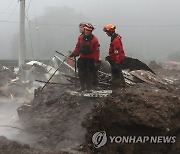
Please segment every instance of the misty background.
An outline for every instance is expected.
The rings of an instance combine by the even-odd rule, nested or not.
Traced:
[[[180,0],[138,0],[134,1],[130,0],[65,0],[67,1],[59,0],[26,0],[26,59],[30,59],[34,60],[39,59],[49,59],[54,56],[56,50],[67,55],[69,50],[73,51],[79,35],[79,31],[78,26],[80,22],[89,22],[93,24],[95,28],[93,32],[98,38],[100,43],[101,57],[103,59],[107,55],[110,42],[110,38],[103,32],[103,27],[109,23],[114,23],[117,27],[116,32],[121,35],[126,55],[145,61],[154,60],[160,61],[171,60],[180,61],[180,8],[179,10]],[[19,23],[20,5],[18,0],[0,0],[0,51],[1,55],[0,59],[18,59],[19,45]]]

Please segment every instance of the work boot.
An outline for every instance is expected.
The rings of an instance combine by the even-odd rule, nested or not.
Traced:
[[[93,77],[91,72],[87,72],[86,76],[85,85],[86,83],[86,88],[88,91],[92,90],[92,83]]]
[[[113,79],[111,84],[112,88],[112,89],[125,88],[126,86],[126,85],[125,81],[117,78],[118,79]]]
[[[85,90],[85,79],[86,81],[85,76],[85,72],[81,71],[78,72],[80,83],[80,88],[76,91],[80,92]]]
[[[126,88],[126,83],[121,81],[120,80],[119,87],[120,88]]]
[[[101,88],[97,85],[93,85],[93,88],[91,89],[96,90],[101,90]]]
[[[88,92],[91,92],[92,90],[92,85],[88,84],[87,84],[85,89],[87,89],[84,91]]]
[[[77,92],[81,92],[85,90],[85,86],[81,86],[78,90],[77,88]]]
[[[120,81],[119,85],[120,83],[120,88],[125,88],[126,87],[126,83],[124,77],[122,73],[122,70],[120,73]]]
[[[98,70],[96,68],[93,72],[92,77],[92,85],[94,86],[98,86],[99,83],[98,78]]]

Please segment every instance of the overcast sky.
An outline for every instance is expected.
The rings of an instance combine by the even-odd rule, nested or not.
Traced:
[[[30,20],[36,18],[34,17],[42,16],[46,8],[51,6],[56,7],[69,7],[74,9],[78,13],[82,13],[96,28],[95,34],[101,35],[100,38],[100,43],[103,44],[103,37],[107,40],[107,36],[103,32],[99,33],[97,32],[102,30],[104,25],[108,23],[112,23],[116,24],[117,28],[117,32],[121,34],[122,36],[125,50],[133,52],[138,52],[138,50],[143,50],[144,57],[156,58],[156,52],[160,52],[163,54],[165,54],[179,50],[180,52],[180,10],[179,8],[180,4],[180,0],[113,0],[26,0],[26,9]],[[14,35],[18,32],[19,12],[19,5],[18,0],[0,0],[0,46],[1,58],[6,58],[10,57],[10,44]],[[48,17],[46,18],[58,18],[55,14],[54,16]],[[72,26],[74,20],[76,20],[72,18]]]

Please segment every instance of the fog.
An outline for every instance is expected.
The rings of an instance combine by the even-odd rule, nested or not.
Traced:
[[[108,53],[108,50],[110,39],[102,30],[106,23],[114,23],[117,27],[116,32],[121,35],[126,54],[144,61],[153,60],[163,61],[168,59],[173,60],[180,61],[180,9],[179,11],[180,1],[176,0],[137,0],[135,1],[129,0],[68,0],[64,1],[60,0],[26,0],[26,43],[27,47],[26,56],[27,59],[50,59],[55,54],[54,51],[57,50],[65,54],[67,54],[69,50],[73,50],[79,34],[78,28],[78,24],[83,21],[92,23],[94,25],[95,29],[93,33],[98,37],[101,47],[101,56],[102,60]],[[19,44],[18,38],[19,34],[19,5],[18,0],[0,0],[0,45],[1,59],[17,59],[18,56]]]
[[[11,139],[11,138],[15,138],[16,136],[19,132],[19,130],[11,127],[7,127],[10,126],[15,126],[19,127],[19,126],[17,122],[18,120],[18,116],[16,110],[22,103],[22,101],[20,104],[20,101],[12,100],[8,99],[0,98],[1,99],[0,104],[0,136],[2,135],[6,136]]]
[[[24,98],[14,99],[8,99],[0,98],[1,102],[0,100],[0,136],[5,136],[9,139],[10,139],[22,142],[23,143],[29,144],[35,146],[35,141],[38,136],[37,133],[33,134],[29,131],[24,131],[23,125],[19,122],[19,120],[17,112],[18,107],[19,107],[25,102],[30,101]]]

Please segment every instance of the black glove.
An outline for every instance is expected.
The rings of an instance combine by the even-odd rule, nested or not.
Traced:
[[[72,53],[68,56],[71,57],[76,57],[80,55],[78,54]]]
[[[68,56],[70,57],[74,57],[75,55],[76,54],[72,53]]]
[[[119,69],[120,68],[120,64],[119,63],[115,63],[115,61],[111,60],[111,64],[110,62],[112,68],[115,69]]]
[[[101,61],[99,60],[94,62],[94,66],[97,68],[99,68],[101,64]]]
[[[105,62],[106,61],[110,62],[111,61],[110,56],[106,56],[105,58]]]

